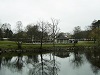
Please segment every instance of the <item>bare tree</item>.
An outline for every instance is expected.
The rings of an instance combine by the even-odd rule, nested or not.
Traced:
[[[20,46],[22,45],[21,36],[22,32],[21,34],[22,30],[22,22],[21,21],[17,21],[16,24],[17,33],[16,42],[18,46],[18,50],[19,49],[23,48]]]
[[[53,48],[55,46],[56,38],[58,33],[60,29],[58,28],[59,20],[55,19],[51,19],[51,23],[49,25],[51,32],[50,30],[51,34],[50,35],[52,39],[53,43]]]
[[[55,53],[55,44],[57,35],[60,29],[58,27],[59,21],[56,19],[51,19],[51,23],[49,25],[51,34],[50,35],[52,39],[53,43],[54,52],[52,53],[54,53],[53,58],[54,63],[53,61],[54,65],[53,63],[53,75],[55,75],[55,70],[54,72],[56,64],[55,63],[55,55],[54,57]]]
[[[17,21],[16,23],[17,27],[17,31],[18,33],[22,31],[22,22],[21,21]]]
[[[45,36],[44,34],[47,32],[48,25],[49,24],[43,21],[41,21],[36,24],[40,27],[41,36],[39,37],[41,37],[40,40],[41,45],[40,48],[42,48],[43,40]]]

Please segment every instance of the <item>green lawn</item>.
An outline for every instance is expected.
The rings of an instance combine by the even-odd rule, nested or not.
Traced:
[[[17,45],[16,42],[12,41],[0,41],[0,48],[3,49],[17,49]],[[24,49],[29,49],[40,48],[40,44],[34,44],[28,43],[30,44],[24,43],[22,45],[23,50]],[[76,46],[90,46],[94,45],[93,41],[81,41],[77,43]],[[72,44],[55,44],[55,46],[63,47],[72,46],[74,45]],[[53,45],[51,44],[43,44],[43,48],[53,47]]]
[[[17,48],[17,46],[15,42],[11,41],[0,41],[0,48],[3,49],[12,49]]]
[[[91,46],[95,45],[93,41],[79,41],[77,45],[76,43],[76,46]]]

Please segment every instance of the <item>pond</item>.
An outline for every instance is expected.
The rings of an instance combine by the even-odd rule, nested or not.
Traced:
[[[29,53],[27,54],[17,53],[17,55],[13,55],[12,53],[12,55],[8,54],[7,56],[7,54],[3,55],[1,53],[0,58],[0,75],[100,75],[100,51],[83,51],[85,52],[79,51],[69,52],[65,51],[61,51],[59,52],[42,53]]]

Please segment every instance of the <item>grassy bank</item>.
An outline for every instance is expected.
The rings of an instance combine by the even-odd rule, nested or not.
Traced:
[[[16,42],[12,41],[0,41],[0,48],[3,49],[17,49],[17,45]],[[35,44],[27,43],[23,43],[22,45],[22,49],[31,49],[40,48],[40,44]],[[91,41],[81,41],[77,43],[76,46],[93,46],[95,44]],[[59,47],[57,46],[61,47],[64,47],[73,46],[73,44],[69,43],[67,44],[55,44],[55,46]],[[51,44],[43,44],[43,48],[49,48],[54,46]]]

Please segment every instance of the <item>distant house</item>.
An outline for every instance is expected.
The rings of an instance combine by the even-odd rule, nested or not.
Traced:
[[[3,40],[8,40],[8,38],[3,38]]]
[[[68,43],[69,39],[65,36],[61,36],[56,39],[57,41],[57,43],[61,43],[64,44]]]

